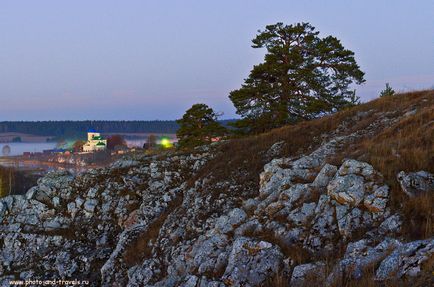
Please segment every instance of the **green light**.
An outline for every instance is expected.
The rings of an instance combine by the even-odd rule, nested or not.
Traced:
[[[171,139],[166,138],[162,138],[160,142],[161,146],[164,148],[169,148],[173,147],[173,145],[170,140]]]

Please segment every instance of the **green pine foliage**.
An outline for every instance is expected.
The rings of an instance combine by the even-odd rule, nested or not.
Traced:
[[[355,104],[359,102],[354,90],[350,89],[353,83],[360,84],[364,82],[364,74],[360,69],[354,58],[354,53],[344,48],[340,41],[332,36],[321,38],[313,26],[307,23],[300,23],[293,25],[285,25],[281,23],[269,25],[252,40],[254,48],[265,48],[267,52],[263,62],[254,66],[248,77],[240,89],[232,91],[229,96],[242,119],[233,125],[249,133],[257,133],[305,119],[312,119]]]
[[[385,89],[380,92],[380,97],[391,96],[393,96],[395,93],[394,89],[388,84],[390,83],[386,83],[386,85]]]
[[[226,130],[217,120],[218,115],[209,107],[204,104],[196,104],[186,111],[186,112],[181,119],[177,120],[179,127],[178,132],[177,130],[178,144],[179,148],[189,148],[211,143],[213,138],[221,137],[226,134]]]

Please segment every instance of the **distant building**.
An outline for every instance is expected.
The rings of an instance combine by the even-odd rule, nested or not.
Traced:
[[[88,134],[88,138],[86,143],[83,146],[83,151],[86,152],[92,152],[105,150],[107,147],[107,140],[102,138],[102,136],[97,132],[93,130],[89,130],[87,134]]]

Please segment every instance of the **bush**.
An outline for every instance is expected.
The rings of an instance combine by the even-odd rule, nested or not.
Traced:
[[[178,142],[179,148],[189,148],[211,143],[216,138],[222,137],[226,133],[226,129],[218,123],[217,118],[218,116],[211,108],[204,104],[196,104],[187,110],[182,119],[177,120],[177,123],[181,126],[177,132]]]
[[[386,83],[386,88],[380,92],[380,97],[391,96],[392,96],[396,93],[395,92],[390,86],[389,83]]]

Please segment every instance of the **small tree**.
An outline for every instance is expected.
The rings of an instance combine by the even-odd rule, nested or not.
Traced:
[[[11,168],[6,168],[0,167],[0,198],[11,194],[12,193],[15,179],[15,173],[13,169]]]
[[[127,144],[125,140],[124,140],[122,136],[118,135],[113,135],[107,138],[107,147],[109,150],[113,150],[118,146],[127,146]]]
[[[82,140],[79,140],[75,141],[72,147],[74,152],[78,152],[82,151],[82,148],[85,143],[86,142]]]
[[[395,93],[394,89],[390,87],[389,83],[386,83],[386,88],[380,92],[380,97],[389,96],[393,96]]]
[[[146,143],[145,143],[143,147],[146,149],[154,149],[157,145],[157,136],[153,134],[149,134],[147,137]]]
[[[180,126],[177,132],[178,142],[180,148],[194,147],[212,142],[213,138],[221,137],[226,133],[226,129],[217,122],[218,115],[211,108],[204,104],[196,104],[186,111],[181,120],[180,118],[177,122]]]
[[[3,178],[3,171],[4,170],[0,169],[0,198],[7,196],[7,191],[4,185]]]

